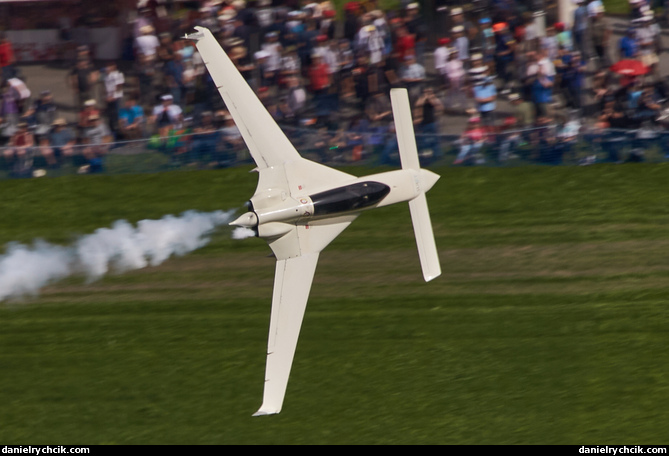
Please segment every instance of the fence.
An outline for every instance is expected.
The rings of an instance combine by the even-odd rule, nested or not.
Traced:
[[[584,128],[569,123],[560,126],[552,124],[524,130],[492,131],[466,133],[461,136],[430,133],[430,128],[424,129],[417,127],[417,143],[422,165],[479,166],[519,166],[531,164],[556,165],[580,165],[607,162],[661,162],[669,158],[669,131],[649,129],[621,130]],[[165,170],[219,168],[253,163],[237,131],[223,129],[204,133],[191,133],[187,131],[174,131],[169,136],[97,145],[88,144],[60,147],[0,148],[0,178],[21,178],[91,173],[119,174],[160,172]],[[387,128],[365,127],[334,131],[324,128],[303,128],[285,127],[284,130],[302,156],[327,165],[379,165],[400,166],[395,133]]]

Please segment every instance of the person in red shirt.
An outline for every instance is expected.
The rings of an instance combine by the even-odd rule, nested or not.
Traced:
[[[14,70],[13,66],[15,62],[15,58],[12,46],[5,32],[0,32],[0,65],[1,75],[2,79],[7,80],[14,77]]]
[[[399,60],[404,62],[404,58],[408,55],[415,55],[415,39],[414,35],[410,34],[406,26],[400,26],[397,30],[397,35],[395,43],[395,48],[398,53]]]
[[[331,78],[329,66],[324,62],[321,55],[316,52],[312,57],[312,63],[309,69],[309,77],[311,89],[316,96],[327,93],[331,83]]]

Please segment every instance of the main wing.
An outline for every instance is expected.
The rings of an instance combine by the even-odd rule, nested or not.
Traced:
[[[276,414],[280,412],[283,404],[295,352],[318,259],[319,253],[355,219],[357,215],[350,215],[311,225],[298,225],[284,236],[269,244],[277,257],[266,366],[263,403],[254,416]]]

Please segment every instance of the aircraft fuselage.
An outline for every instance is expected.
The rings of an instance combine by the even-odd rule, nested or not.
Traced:
[[[434,185],[439,176],[427,170],[402,169],[358,178],[349,184],[301,196],[291,196],[284,194],[277,196],[272,204],[266,204],[267,198],[266,191],[258,199],[264,202],[258,207],[254,204],[255,194],[249,203],[249,211],[230,224],[254,229],[259,237],[275,237],[284,234],[274,222],[283,222],[308,224],[310,220],[330,218],[411,200]],[[259,229],[265,225],[270,229]]]

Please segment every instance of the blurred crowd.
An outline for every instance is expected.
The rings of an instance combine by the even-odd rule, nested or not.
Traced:
[[[77,47],[68,82],[76,100],[77,122],[68,122],[49,91],[33,94],[13,58],[11,42],[0,34],[0,64],[2,71],[0,118],[0,160],[18,172],[31,169],[36,156],[53,169],[75,159],[87,173],[102,169],[108,149],[137,141],[172,155],[175,160],[198,160],[224,167],[245,158],[242,138],[191,41],[179,39],[198,25],[210,28],[249,84],[302,152],[327,162],[348,162],[372,158],[379,164],[396,164],[396,143],[389,93],[391,88],[404,87],[410,90],[419,149],[426,160],[441,159],[447,149],[455,149],[455,164],[481,164],[491,159],[501,162],[519,157],[541,162],[560,163],[571,151],[586,127],[591,138],[607,150],[622,135],[616,129],[662,128],[667,91],[659,63],[662,51],[660,27],[648,0],[630,0],[630,15],[622,38],[615,35],[601,0],[576,0],[570,23],[556,22],[555,16],[532,13],[533,2],[514,0],[478,1],[462,5],[437,2],[436,11],[423,11],[419,3],[402,3],[397,9],[381,10],[375,0],[351,1],[338,12],[330,2],[299,4],[295,1],[207,0],[187,14],[175,15],[162,3],[145,2],[138,6],[122,61],[95,62],[87,45]],[[446,144],[442,127],[456,118],[466,119],[463,133]],[[620,151],[606,155],[617,162],[621,159]]]

